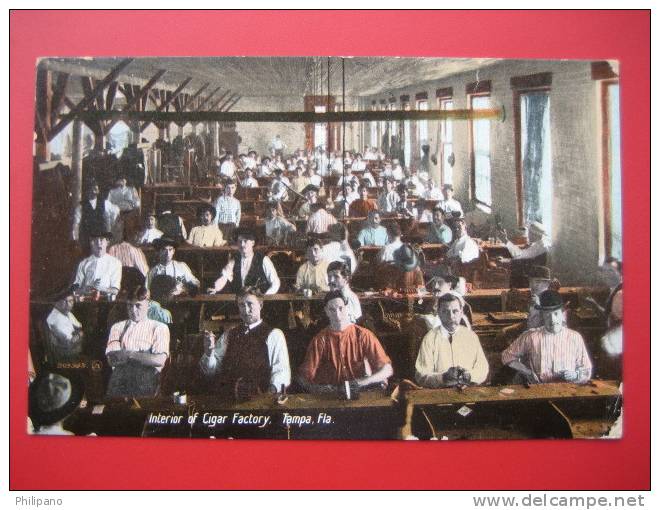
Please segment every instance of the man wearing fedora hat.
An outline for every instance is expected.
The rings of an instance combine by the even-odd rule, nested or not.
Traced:
[[[415,380],[422,386],[432,388],[472,384],[481,384],[487,379],[489,369],[488,363],[477,335],[470,329],[462,324],[464,303],[462,297],[453,291],[449,291],[438,298],[438,315],[441,323],[425,335],[422,341],[415,365]]]
[[[223,237],[222,233],[214,221],[216,214],[215,208],[209,204],[202,204],[197,209],[197,216],[201,224],[191,229],[188,239],[188,243],[200,247],[215,247],[225,245],[226,241]]]
[[[298,211],[297,215],[299,219],[308,219],[312,212],[312,206],[318,202],[318,194],[320,189],[317,185],[309,184],[302,190],[302,194],[306,200],[300,207]]]
[[[46,349],[48,353],[49,361],[56,363],[59,361],[71,360],[80,356],[82,350],[83,336],[82,325],[72,313],[74,305],[74,293],[72,288],[67,288],[57,296],[54,307],[49,314],[46,320],[48,331],[47,345]]]
[[[408,244],[404,244],[393,253],[393,263],[382,266],[380,288],[391,288],[397,291],[407,293],[414,293],[425,287],[423,274],[419,266],[419,260],[413,248]]]
[[[159,263],[153,266],[149,271],[147,275],[146,284],[148,290],[155,276],[160,275],[167,275],[172,277],[177,281],[177,286],[172,295],[181,295],[186,289],[186,287],[196,289],[200,287],[200,281],[195,277],[187,264],[183,262],[174,260],[175,251],[178,246],[178,242],[172,239],[165,237],[161,237],[153,242],[154,247],[158,250]]]
[[[218,293],[223,291],[236,294],[246,287],[254,287],[264,294],[276,294],[280,287],[280,280],[276,270],[270,258],[264,254],[254,252],[254,248],[256,237],[252,229],[243,227],[236,230],[235,234],[238,251],[229,261],[222,270],[220,277],[216,280],[213,287],[208,289],[208,293]]]
[[[539,297],[539,302],[536,306],[541,312],[543,327],[530,329],[517,338],[502,354],[502,363],[516,371],[519,377],[528,383],[542,383],[558,381],[585,383],[591,378],[592,364],[583,339],[579,333],[565,327],[564,304],[561,296],[556,290],[545,290]]]
[[[29,389],[28,410],[30,420],[34,429],[31,433],[41,435],[74,435],[69,431],[64,429],[63,422],[78,406],[82,400],[83,392],[82,386],[77,380],[68,378],[58,372],[41,372],[31,384]]]
[[[75,275],[74,286],[83,293],[88,293],[92,291],[98,291],[107,294],[118,294],[121,285],[122,267],[121,262],[116,258],[107,253],[108,243],[112,236],[111,232],[93,232],[90,236],[90,243],[91,255],[80,262]]]

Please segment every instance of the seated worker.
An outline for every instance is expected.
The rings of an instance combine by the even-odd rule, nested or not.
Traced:
[[[380,212],[383,213],[395,213],[400,200],[399,194],[395,188],[395,182],[390,176],[384,179],[384,188],[378,197],[377,205]]]
[[[145,218],[145,223],[144,230],[141,231],[136,238],[136,245],[141,246],[151,244],[154,240],[163,236],[163,232],[157,228],[157,216],[155,211],[149,211]]]
[[[418,257],[412,247],[408,244],[404,244],[393,253],[393,263],[382,265],[380,273],[380,288],[384,289],[389,288],[398,292],[409,293],[415,293],[425,288],[424,277],[420,266]]]
[[[603,307],[591,296],[587,296],[585,300],[602,318],[609,321],[611,314],[613,301],[618,294],[622,292],[622,263],[617,259],[613,257],[607,257],[599,269],[599,280],[609,288],[610,292]]]
[[[350,203],[349,210],[349,217],[367,217],[370,212],[375,210],[378,208],[375,200],[368,198],[369,191],[366,185],[360,185],[358,189],[359,198]]]
[[[166,237],[174,240],[178,242],[183,242],[187,237],[187,233],[184,222],[181,217],[173,213],[171,204],[165,204],[162,209],[158,221],[159,228],[162,232],[162,237]]]
[[[434,388],[475,384],[482,384],[487,378],[489,369],[488,363],[477,335],[471,330],[461,324],[463,313],[462,299],[451,291],[438,298],[438,315],[442,324],[431,330],[424,337],[417,358],[415,366],[415,378],[418,384],[425,387]]]
[[[398,223],[391,223],[387,228],[389,239],[389,243],[383,247],[379,254],[379,260],[384,263],[393,262],[394,258],[394,252],[398,250],[403,244],[401,237],[402,236],[401,229]]]
[[[463,214],[463,210],[461,204],[457,200],[453,198],[454,193],[454,189],[452,184],[444,184],[442,187],[442,199],[440,199],[437,205],[443,210],[445,214],[452,213],[460,213],[461,217]]]
[[[199,361],[200,370],[205,379],[204,386],[211,392],[228,394],[240,399],[264,392],[278,392],[290,385],[291,375],[287,345],[283,332],[279,329],[273,328],[263,321],[261,317],[263,304],[261,298],[252,290],[244,290],[237,294],[236,299],[242,323],[226,332],[217,340],[214,334],[208,331],[204,331],[204,353]]]
[[[623,324],[622,320],[623,308],[623,292],[622,290],[614,295],[611,305],[611,310],[608,319],[608,328],[605,334],[600,340],[600,346],[601,354],[599,358],[598,369],[598,373],[599,377],[619,380],[621,379],[623,344]]]
[[[349,318],[350,322],[355,323],[362,317],[362,311],[359,299],[357,295],[351,290],[349,282],[351,273],[349,268],[345,262],[333,261],[328,265],[327,270],[328,284],[331,291],[337,291],[341,293],[347,301]]]
[[[173,320],[171,312],[161,306],[168,304],[177,289],[177,281],[171,276],[165,274],[161,274],[155,276],[151,282],[150,287],[150,296],[149,307],[147,317],[165,324],[172,324]]]
[[[56,372],[41,372],[29,386],[28,415],[33,428],[29,433],[39,435],[74,435],[74,433],[65,429],[64,420],[75,411],[83,398],[83,385],[74,379],[70,379]]]
[[[126,241],[124,241],[111,245],[108,249],[108,254],[118,259],[123,267],[129,267],[137,269],[145,278],[149,270],[148,262],[142,250],[134,246],[130,243]]]
[[[48,316],[46,320],[46,325],[48,329],[46,343],[46,351],[50,364],[56,364],[60,361],[66,361],[79,358],[82,351],[83,343],[83,334],[82,325],[72,313],[75,301],[73,289],[69,288],[60,293],[56,298],[55,304]]]
[[[418,223],[423,223],[428,224],[433,222],[433,212],[428,202],[423,198],[419,198],[417,203],[419,214],[417,219]]]
[[[317,237],[310,237],[307,242],[307,248],[306,255],[307,261],[301,265],[297,272],[295,286],[297,291],[308,289],[315,293],[320,292],[325,292],[329,290],[327,272],[328,262],[323,259],[323,246],[321,240]]]
[[[223,233],[223,237],[227,239],[231,239],[233,230],[240,225],[241,213],[241,202],[234,197],[237,188],[235,180],[230,179],[225,179],[223,194],[218,197],[215,203],[216,214],[215,221],[219,228]]]
[[[341,223],[337,223],[329,227],[327,236],[328,242],[323,247],[323,257],[328,263],[336,261],[345,263],[351,272],[355,271],[357,267],[357,259],[348,241],[348,229]]]
[[[304,188],[302,194],[306,200],[300,207],[298,211],[297,215],[299,219],[308,219],[312,212],[311,210],[312,206],[318,202],[319,187],[313,184],[310,184]]]
[[[427,180],[427,188],[423,195],[425,199],[430,200],[438,200],[438,201],[443,199],[443,195],[441,189],[437,187],[436,182],[432,179]]]
[[[77,269],[74,282],[74,286],[80,293],[86,294],[96,290],[105,294],[117,294],[120,288],[122,273],[122,265],[120,261],[107,253],[108,241],[113,238],[111,232],[95,232],[90,235],[90,245],[91,255],[80,262]]]
[[[284,217],[281,206],[277,201],[269,201],[266,206],[265,232],[266,236],[267,244],[274,246],[288,246],[293,237],[293,235],[297,230],[295,225]]]
[[[331,291],[326,294],[324,301],[324,310],[331,324],[313,338],[308,346],[304,361],[298,371],[298,381],[308,393],[336,393],[338,386],[348,382],[355,388],[382,387],[387,385],[387,380],[393,373],[391,362],[375,335],[367,329],[353,324],[350,319],[348,302],[340,291]]]
[[[528,383],[542,383],[560,381],[579,383],[586,383],[591,377],[592,365],[582,335],[565,327],[564,304],[560,294],[553,290],[546,290],[540,295],[537,307],[541,312],[544,326],[526,331],[513,342],[502,354],[502,363],[517,372],[517,378]]]
[[[253,287],[263,294],[276,294],[280,287],[280,281],[275,268],[269,257],[260,253],[254,253],[255,238],[254,230],[247,228],[239,228],[235,233],[238,251],[229,261],[222,271],[220,276],[215,282],[213,287],[207,290],[210,294],[218,293],[222,291],[236,294],[245,287]]]
[[[362,228],[358,234],[357,239],[360,246],[385,246],[388,242],[389,238],[388,237],[387,231],[384,227],[380,225],[381,217],[379,211],[374,210],[369,212],[366,226]]]
[[[222,233],[215,222],[216,209],[209,204],[204,204],[197,207],[196,215],[200,222],[200,225],[192,228],[188,238],[188,243],[200,247],[214,247],[226,245],[226,241]]]
[[[244,177],[240,182],[241,187],[246,188],[258,188],[259,186],[257,179],[254,176],[254,169],[250,168],[246,168],[244,175]]]
[[[147,318],[149,306],[149,291],[144,287],[138,287],[129,294],[127,304],[128,320],[118,322],[111,327],[106,349],[107,358],[112,370],[106,394],[110,397],[155,396],[159,387],[160,373],[169,355],[170,333],[166,324]]]
[[[431,313],[420,315],[428,329],[431,329],[442,325],[438,313],[439,298],[445,294],[452,293],[460,297],[463,304],[463,316],[461,320],[461,324],[471,330],[472,314],[472,308],[465,300],[464,296],[465,292],[465,279],[454,275],[449,267],[439,266],[432,273],[432,278],[427,284],[427,288],[434,296],[434,300],[431,304]]]
[[[432,222],[428,225],[427,236],[425,240],[427,243],[436,244],[450,244],[452,240],[452,230],[445,222],[445,217],[443,209],[437,205],[433,210],[432,217]]]
[[[466,225],[463,218],[457,218],[452,223],[452,235],[453,239],[446,254],[448,260],[463,263],[467,263],[472,261],[478,259],[480,251],[476,242],[468,235]]]
[[[294,191],[302,195],[304,189],[311,183],[309,178],[305,175],[303,166],[300,164],[298,164],[295,169],[295,175],[291,181],[291,186]]]
[[[115,187],[110,190],[108,196],[108,200],[119,208],[121,212],[127,212],[140,208],[140,199],[137,190],[131,186],[127,186],[127,180],[124,175],[120,175],[115,182]]]
[[[147,289],[151,289],[151,284],[154,278],[158,275],[167,275],[172,277],[176,280],[177,285],[173,295],[179,295],[187,291],[196,291],[200,286],[200,281],[195,277],[186,263],[174,260],[175,252],[178,247],[178,243],[174,240],[164,237],[154,240],[153,246],[158,250],[159,263],[153,266],[147,275],[146,284]]]
[[[326,210],[325,205],[321,202],[317,202],[310,207],[310,215],[307,221],[307,233],[316,234],[322,234],[327,232],[329,227],[337,223],[336,218]]]
[[[551,240],[546,234],[544,226],[537,222],[531,222],[528,229],[530,245],[525,248],[521,248],[512,243],[508,238],[507,233],[505,229],[500,229],[498,233],[501,240],[505,244],[511,255],[511,259],[518,260],[533,259],[548,252],[552,244]]]

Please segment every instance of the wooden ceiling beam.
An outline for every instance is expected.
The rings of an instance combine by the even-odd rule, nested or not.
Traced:
[[[214,91],[210,92],[212,93],[204,99],[200,101],[195,109],[195,111],[200,111],[205,104],[221,89],[221,87],[217,87]]]
[[[156,113],[162,113],[162,110],[166,108],[182,91],[189,83],[192,79],[191,77],[187,77],[177,88],[176,90],[172,92],[168,99],[162,102],[156,109]],[[140,133],[147,127],[151,120],[149,120],[140,126]],[[150,114],[155,112],[141,112],[146,113]],[[171,115],[172,113],[168,111],[167,115]]]
[[[242,97],[243,96],[239,96],[234,100],[226,107],[224,111],[228,112],[229,111],[233,108]]]
[[[222,112],[227,105],[232,102],[235,98],[239,96],[240,95],[232,93],[227,100],[222,103],[217,109],[217,110]]]
[[[72,111],[59,121],[50,131],[48,135],[48,140],[51,140],[60,132],[79,114],[83,112],[95,101],[98,91],[103,91],[111,82],[115,81],[121,71],[133,61],[133,59],[129,58],[123,60],[114,68],[110,72],[104,79],[97,82],[92,94],[86,95],[72,110]]]
[[[144,111],[144,108],[139,108],[145,103],[141,103],[148,95],[153,87],[166,71],[161,69],[142,87],[134,86],[130,86],[131,99],[129,101],[127,95],[127,104],[123,107],[122,111],[129,111],[135,108],[139,111]],[[113,119],[106,128],[109,131],[120,119]]]
[[[217,99],[212,105],[207,108],[207,111],[213,111],[231,92],[232,91],[228,90]]]
[[[211,84],[207,83],[206,83],[189,98],[183,105],[183,106],[182,110],[186,110],[190,106],[192,106],[192,102]]]

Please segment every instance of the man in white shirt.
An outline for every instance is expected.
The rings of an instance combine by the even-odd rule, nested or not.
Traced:
[[[348,305],[349,318],[352,323],[356,323],[362,316],[361,305],[358,296],[354,293],[350,287],[349,281],[351,273],[349,268],[344,262],[334,261],[329,264],[327,268],[328,282],[331,291],[339,291],[346,298]]]
[[[261,317],[263,303],[260,297],[251,290],[239,292],[236,299],[242,323],[226,332],[217,341],[215,335],[208,331],[204,331],[204,353],[201,358],[199,365],[209,391],[232,396],[238,400],[246,399],[260,392],[281,392],[290,385],[291,375],[287,345],[283,332],[266,324]]]
[[[257,188],[259,185],[257,179],[254,178],[254,170],[251,168],[246,168],[244,178],[240,183],[243,188]]]
[[[223,194],[217,198],[215,203],[216,215],[215,221],[222,232],[225,239],[231,239],[235,228],[239,227],[241,216],[241,204],[239,200],[234,197],[237,188],[235,180],[227,179],[225,182],[225,186]]]
[[[238,253],[231,259],[223,269],[220,277],[216,280],[214,286],[207,291],[212,294],[223,291],[237,294],[245,287],[253,287],[265,294],[276,294],[280,287],[280,281],[275,268],[269,257],[262,254],[253,252],[256,238],[253,230],[246,228],[241,228],[236,231]]]
[[[531,222],[528,229],[530,245],[525,248],[521,248],[512,243],[508,238],[505,229],[499,230],[499,236],[506,245],[511,255],[512,259],[517,260],[533,259],[548,252],[552,245],[552,241],[546,234],[544,226],[537,222]]]
[[[397,158],[392,159],[392,165],[391,176],[397,181],[401,181],[403,180],[405,176],[404,171]]]
[[[461,204],[453,198],[454,192],[453,185],[449,184],[445,184],[442,188],[442,192],[443,198],[438,202],[438,206],[444,210],[445,214],[455,213],[453,212],[459,213],[462,217],[463,211]]]
[[[282,156],[287,146],[281,138],[278,133],[269,145],[269,148],[272,156],[274,157],[278,155]]]
[[[67,289],[56,298],[54,307],[48,316],[46,320],[48,331],[47,346],[46,350],[51,363],[76,359],[82,353],[83,339],[83,334],[82,325],[72,313],[74,305],[74,293],[72,289]]]
[[[74,213],[72,232],[72,239],[78,241],[83,250],[87,250],[89,246],[90,236],[91,232],[106,231],[110,231],[114,232],[120,215],[120,209],[108,200],[101,197],[98,184],[94,181],[88,183],[85,195],[85,199],[75,208]]]
[[[225,245],[226,241],[214,220],[215,220],[216,211],[214,207],[209,204],[202,204],[197,209],[197,216],[201,224],[193,228],[189,234],[188,243],[195,246],[202,247],[216,247]]]
[[[379,254],[379,260],[384,263],[393,262],[394,260],[394,252],[398,250],[403,244],[401,237],[402,234],[401,229],[398,223],[391,223],[387,228],[389,239],[389,243],[383,247]]]
[[[123,176],[119,176],[116,181],[114,188],[109,191],[108,200],[119,208],[121,212],[126,212],[131,211],[140,207],[140,199],[137,190],[133,187],[127,185],[127,179]]]
[[[156,275],[166,275],[170,276],[176,280],[177,285],[172,294],[179,295],[187,291],[196,291],[200,286],[200,282],[192,273],[189,267],[186,263],[174,260],[175,253],[178,243],[172,239],[163,237],[154,241],[153,245],[158,250],[159,262],[150,269],[147,275],[146,286],[149,290],[152,281]]]
[[[97,232],[90,235],[90,243],[91,255],[80,262],[77,269],[74,282],[74,286],[83,294],[97,291],[107,294],[112,294],[116,295],[119,291],[121,283],[122,269],[121,261],[107,253],[108,243],[112,236],[111,232]]]
[[[467,263],[477,259],[480,252],[478,244],[468,235],[465,220],[461,218],[453,220],[452,227],[452,235],[453,239],[446,254],[446,258],[463,263]]]
[[[154,240],[163,236],[163,232],[157,228],[157,216],[154,210],[147,213],[145,220],[145,229],[136,237],[136,242],[137,246],[151,244]]]
[[[394,187],[394,181],[391,177],[387,177],[384,182],[385,188],[378,198],[377,204],[378,208],[381,213],[395,213],[400,200],[400,196]]]
[[[432,388],[462,386],[473,384],[482,384],[488,376],[488,363],[477,335],[472,330],[460,324],[463,317],[463,306],[462,299],[451,291],[438,297],[438,314],[442,325],[431,330],[424,336],[415,365],[415,380],[422,386]]]
[[[236,173],[236,166],[234,162],[233,155],[231,152],[227,152],[225,158],[220,167],[220,173],[219,177],[233,179]]]
[[[441,189],[437,187],[435,181],[429,178],[427,185],[427,189],[424,193],[424,198],[428,200],[439,200],[443,199],[443,195]]]
[[[330,263],[334,261],[342,262],[347,265],[348,269],[351,274],[357,269],[357,259],[348,241],[348,230],[341,222],[330,226],[328,230],[329,241],[323,247],[323,259]]]

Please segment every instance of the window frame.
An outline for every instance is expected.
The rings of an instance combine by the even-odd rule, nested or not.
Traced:
[[[475,120],[472,118],[468,124],[468,133],[470,160],[470,197],[471,201],[487,213],[492,213],[492,167],[491,170],[491,204],[488,204],[478,199],[476,195],[476,163],[474,141],[474,124]],[[481,97],[488,97],[490,100],[491,96],[490,88],[486,91],[477,91],[467,94],[467,102],[470,110],[473,110],[472,102],[474,98]],[[491,154],[489,149],[489,161],[491,158]],[[490,143],[490,131],[489,133],[489,145]]]
[[[440,168],[440,173],[442,180],[442,184],[453,184],[453,168],[451,168],[452,172],[452,178],[448,181],[445,180],[445,176],[447,171],[445,167],[446,161],[445,153],[446,145],[451,145],[453,149],[453,124],[452,127],[452,142],[446,142],[447,124],[453,122],[449,119],[442,119],[440,122],[439,136],[440,158],[441,163]],[[452,95],[437,96],[437,105],[439,110],[452,110],[454,101]],[[451,108],[446,108],[447,102],[451,102]]]

